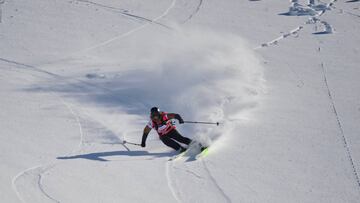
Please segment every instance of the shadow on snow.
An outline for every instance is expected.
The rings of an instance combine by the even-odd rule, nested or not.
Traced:
[[[175,154],[171,152],[155,153],[151,153],[147,151],[110,151],[108,152],[100,152],[85,154],[70,156],[61,157],[57,157],[57,159],[67,160],[72,159],[86,159],[96,161],[110,161],[104,158],[104,157],[117,156],[127,156],[136,157],[149,156],[157,158],[164,157],[169,157]]]

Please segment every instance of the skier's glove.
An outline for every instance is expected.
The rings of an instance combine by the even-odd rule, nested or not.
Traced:
[[[145,145],[148,134],[144,133],[142,137],[141,147],[145,147],[146,145],[146,143]]]
[[[175,117],[179,122],[181,124],[185,123],[184,122],[184,121],[179,114],[176,114]]]

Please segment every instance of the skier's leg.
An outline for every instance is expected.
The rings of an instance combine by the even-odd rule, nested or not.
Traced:
[[[163,135],[165,136],[161,136],[160,139],[163,143],[169,147],[170,147],[178,151],[180,149],[184,147],[180,147],[182,146],[176,142],[169,137],[167,136],[169,135]]]
[[[192,142],[192,140],[188,138],[183,136],[175,129],[173,129],[173,130],[169,132],[168,136],[173,139],[181,143],[188,145]]]

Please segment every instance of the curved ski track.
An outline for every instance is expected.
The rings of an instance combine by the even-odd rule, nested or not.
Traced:
[[[181,188],[178,184],[178,182],[175,175],[173,177],[172,174],[179,174],[175,171],[181,171],[193,176],[197,179],[201,180],[202,184],[196,186],[200,187],[204,187],[209,188],[211,192],[217,191],[217,192],[221,197],[221,202],[225,202],[230,203],[231,199],[219,185],[214,177],[211,173],[208,167],[204,158],[200,158],[197,162],[201,163],[202,176],[196,173],[190,169],[185,165],[186,163],[182,160],[178,160],[168,161],[166,164],[166,174],[168,181],[168,185],[173,195],[177,202],[184,202],[185,196],[181,190]],[[197,194],[186,194],[192,196]]]
[[[23,197],[23,192],[27,191],[20,191],[16,183],[23,177],[29,179],[34,182],[27,183],[37,188],[37,193],[42,194],[45,200],[49,200],[55,202],[60,202],[49,195],[44,189],[42,182],[42,176],[45,172],[54,167],[62,160],[56,160],[49,163],[35,166],[29,168],[22,171],[12,178],[12,187],[17,196],[20,201],[25,203],[27,201]],[[149,20],[147,24],[142,25],[125,33],[95,45],[86,49],[80,51],[75,53],[86,52],[91,50],[108,44],[116,40],[120,39],[133,33],[144,28],[150,24],[155,22],[160,19],[166,16],[169,12],[175,5],[177,0],[173,0],[169,7],[159,16],[152,20]],[[83,146],[83,137],[84,137],[81,123],[80,122],[80,118],[71,107],[71,106],[64,101],[60,96],[61,101],[68,109],[75,118],[79,126],[80,136],[80,142],[78,147],[78,151],[81,151]],[[52,76],[58,79],[65,79],[60,76],[33,66],[28,65],[20,63],[5,59],[1,59],[2,61],[13,64],[17,65],[22,66],[27,69],[29,69]],[[29,190],[34,189],[33,187]]]
[[[95,45],[82,50],[78,51],[78,53],[86,52],[92,50],[106,45],[114,41],[125,37],[148,26],[150,24],[156,22],[167,15],[168,15],[169,11],[175,6],[177,0],[173,0],[170,6],[166,9],[164,13],[145,24],[140,26],[125,33],[119,35],[107,40],[102,42]]]
[[[44,164],[31,167],[22,171],[12,178],[12,187],[18,198],[22,202],[27,202],[23,195],[27,194],[31,197],[37,192],[38,198],[42,198],[45,201],[59,202],[59,201],[46,192],[42,183],[43,174],[55,167],[62,161],[60,160],[56,160],[49,163]],[[122,14],[141,19],[147,22],[147,23],[129,31],[97,44],[72,54],[73,55],[77,53],[86,52],[106,45],[114,41],[125,37],[144,28],[152,23],[163,25],[162,24],[155,22],[166,16],[175,5],[177,0],[173,0],[170,6],[159,16],[152,20],[147,19],[122,12]],[[176,201],[181,202],[183,195],[176,184],[176,180],[172,176],[172,172],[175,168],[172,162],[166,161],[166,176],[169,188]],[[78,148],[68,154],[81,151],[83,147],[84,135],[79,113],[76,113],[71,105],[66,102],[60,97],[56,95],[74,117],[79,127],[80,139]],[[226,202],[231,202],[230,198],[229,198],[218,184],[215,179],[211,174],[204,160],[201,160],[204,170],[204,174],[207,174],[207,179],[212,187],[217,189]],[[1,59],[2,61],[18,65],[31,70],[54,77],[61,80],[67,80],[69,79],[41,69],[37,67],[24,64],[5,59]],[[32,186],[34,188],[27,188],[21,191],[16,183],[22,179],[28,186]],[[204,0],[200,0],[198,5],[194,13],[192,13],[186,21],[190,20],[200,9],[200,8]],[[187,172],[194,175],[199,178],[202,177],[188,169]],[[94,2],[78,0],[84,2],[93,4],[99,6],[105,6],[103,5],[98,5]],[[95,86],[94,87],[103,89],[106,91],[112,91],[104,87]],[[84,83],[90,86],[94,86],[95,85],[82,81],[78,82]],[[108,9],[118,9],[116,8],[108,7]]]
[[[49,163],[32,167],[25,170],[17,174],[12,180],[12,185],[13,189],[18,197],[21,201],[22,202],[26,202],[23,197],[22,192],[26,193],[27,191],[26,190],[21,192],[20,192],[16,183],[20,178],[24,178],[26,184],[38,187],[38,191],[34,191],[39,193],[37,194],[39,195],[43,194],[47,199],[55,202],[59,202],[59,201],[52,197],[45,191],[43,186],[42,183],[42,177],[44,173],[45,173],[52,168],[54,168],[57,164],[61,162],[61,160],[57,160]],[[79,128],[80,139],[79,144],[77,148],[78,148],[68,154],[70,154],[76,152],[80,152],[83,146],[83,142],[84,136],[83,129],[81,124],[79,115],[75,113],[75,112],[71,106],[67,103],[59,96],[55,95],[56,96],[60,99],[61,103],[66,106],[66,107],[75,119]],[[27,182],[27,180],[34,181],[36,182],[36,184]]]
[[[194,12],[190,14],[190,15],[187,19],[182,22],[182,24],[184,24],[191,20],[200,10],[203,3],[203,0],[199,0],[199,3]]]
[[[169,29],[171,29],[169,26],[159,23],[155,21],[141,16],[128,13],[128,11],[127,10],[114,7],[98,3],[87,0],[75,0],[79,2],[91,4],[98,7],[102,8],[119,13],[124,16],[133,18],[139,20],[144,21],[149,23],[153,23]]]

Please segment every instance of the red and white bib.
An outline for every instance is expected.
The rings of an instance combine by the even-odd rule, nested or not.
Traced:
[[[156,129],[156,130],[160,137],[161,136],[165,135],[168,133],[172,130],[176,128],[176,126],[174,126],[172,122],[168,117],[166,112],[161,112],[160,115],[160,121],[156,123],[152,120],[150,118],[150,120],[147,125],[149,128],[153,128]]]

